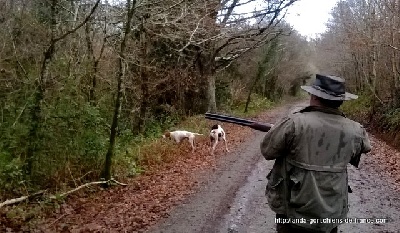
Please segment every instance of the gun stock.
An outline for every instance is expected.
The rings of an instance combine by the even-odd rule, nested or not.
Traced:
[[[235,124],[249,127],[256,130],[264,132],[268,132],[273,125],[268,123],[266,123],[266,124],[254,121],[236,117],[219,114],[209,113],[205,113],[205,118],[207,119],[214,120],[231,123]]]

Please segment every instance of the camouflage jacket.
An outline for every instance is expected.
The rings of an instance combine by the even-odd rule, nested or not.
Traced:
[[[293,219],[306,219],[306,224],[294,224],[302,227],[316,230],[322,232],[327,232],[342,223],[340,219],[346,218],[348,210],[348,187],[347,164],[351,164],[357,167],[362,153],[368,153],[371,149],[370,142],[366,131],[362,125],[347,118],[338,110],[309,106],[293,113],[283,119],[268,132],[261,143],[261,152],[267,160],[275,160],[274,166],[267,177],[268,181],[266,194],[270,208],[278,214],[284,214]],[[310,224],[311,219],[319,219],[314,221]]]

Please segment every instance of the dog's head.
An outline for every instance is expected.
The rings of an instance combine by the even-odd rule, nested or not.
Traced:
[[[218,129],[220,126],[221,125],[216,124],[212,126],[211,129],[212,130]]]
[[[169,131],[165,132],[162,136],[162,138],[170,138],[171,136],[170,132]]]
[[[216,128],[212,128],[210,132],[210,140],[212,141],[217,140],[220,136],[218,131],[218,127]]]

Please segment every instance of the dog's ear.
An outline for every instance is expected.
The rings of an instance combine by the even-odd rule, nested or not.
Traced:
[[[168,137],[169,139],[170,135],[170,132],[169,131],[165,132],[162,136],[163,138],[167,138]]]

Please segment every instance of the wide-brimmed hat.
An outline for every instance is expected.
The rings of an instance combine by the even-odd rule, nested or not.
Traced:
[[[345,91],[345,80],[339,77],[333,76],[328,76],[316,74],[316,78],[314,82],[311,86],[301,86],[301,88],[311,94],[319,97],[324,99],[333,100],[348,100],[357,99],[359,96],[352,94]]]

